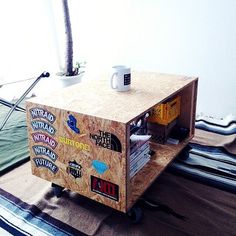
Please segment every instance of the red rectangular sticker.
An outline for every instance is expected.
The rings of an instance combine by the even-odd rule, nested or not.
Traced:
[[[115,184],[105,180],[99,178],[94,176],[91,176],[91,191],[102,195],[116,201],[119,201],[119,186]]]

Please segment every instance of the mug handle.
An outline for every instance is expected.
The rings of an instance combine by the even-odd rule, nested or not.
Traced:
[[[114,87],[113,85],[113,81],[115,76],[117,76],[118,73],[116,72],[112,74],[110,82],[111,82],[111,87],[112,89],[116,89],[117,87],[118,86]]]

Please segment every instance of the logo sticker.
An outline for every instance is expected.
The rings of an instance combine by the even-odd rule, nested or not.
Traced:
[[[75,179],[83,177],[82,176],[82,166],[79,164],[74,160],[75,161],[69,161],[69,166],[67,168],[67,173],[72,175]]]
[[[55,140],[46,134],[41,133],[37,132],[36,133],[32,133],[32,135],[34,142],[42,142],[49,145],[51,148],[55,149],[57,145],[57,144],[56,140]]]
[[[68,125],[75,133],[80,134],[80,130],[77,126],[77,120],[71,113],[68,117],[67,123]]]
[[[43,121],[35,120],[36,121],[32,121],[31,124],[34,131],[40,130],[45,131],[50,134],[53,135],[55,134],[56,130],[53,126],[48,123]]]
[[[91,191],[102,195],[116,201],[119,201],[119,186],[108,181],[100,179],[100,178],[93,176],[91,176]]]
[[[59,142],[67,145],[75,147],[81,150],[90,151],[91,151],[90,145],[80,142],[78,142],[74,140],[70,139],[66,137],[59,136]]]
[[[90,134],[90,138],[94,140],[96,145],[105,148],[118,152],[122,152],[122,147],[120,141],[114,134],[107,132],[106,132],[99,130],[99,134]]]
[[[108,169],[108,165],[103,162],[102,162],[98,160],[93,160],[92,163],[92,165],[97,172],[98,174],[102,174]]]
[[[54,122],[56,118],[52,113],[48,112],[48,111],[41,108],[36,108],[38,107],[30,109],[30,112],[32,119],[41,118],[45,119],[51,123],[55,123]]]
[[[52,162],[51,161],[44,158],[33,158],[33,159],[35,163],[36,167],[44,167],[48,169],[53,173],[56,174],[58,170],[58,167]]]
[[[58,157],[58,155],[50,149],[50,148],[39,145],[36,145],[32,147],[35,154],[35,155],[39,156],[37,155],[43,155],[50,158],[52,161],[56,161],[56,160]]]
[[[125,74],[124,77],[124,85],[129,85],[131,81],[131,75],[129,74]]]

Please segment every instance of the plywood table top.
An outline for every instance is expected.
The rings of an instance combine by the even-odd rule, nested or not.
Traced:
[[[110,78],[108,74],[100,75],[93,79],[65,88],[59,90],[47,96],[43,97],[38,96],[27,101],[31,102],[70,111],[116,121],[123,123],[128,123],[133,119],[175,93],[184,87],[189,85],[192,81],[197,79],[194,77],[190,77],[155,73],[151,72],[136,72],[132,71],[131,78],[131,90],[127,92],[116,92],[110,88]]]

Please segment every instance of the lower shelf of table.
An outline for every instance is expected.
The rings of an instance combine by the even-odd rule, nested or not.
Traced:
[[[156,152],[155,153],[151,158],[151,159],[134,177],[130,180],[130,184],[128,185],[129,191],[127,209],[130,209],[138,199],[145,191],[154,181],[165,169],[168,165],[183,149],[188,143],[189,141],[192,137],[190,137],[188,138],[177,145],[169,144],[164,145],[153,143],[150,144],[152,149]]]

